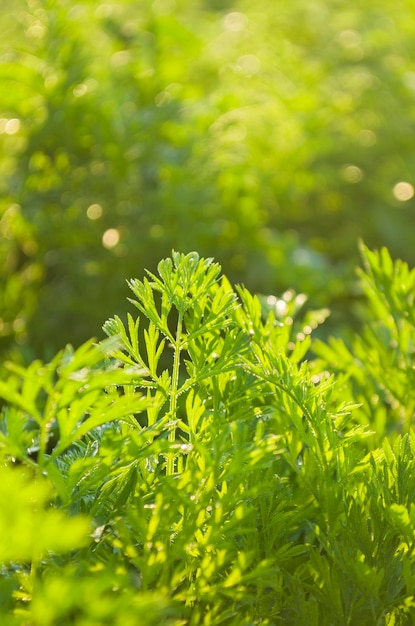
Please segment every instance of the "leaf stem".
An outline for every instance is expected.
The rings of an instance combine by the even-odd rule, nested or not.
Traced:
[[[177,403],[179,380],[180,358],[182,342],[183,312],[179,310],[174,350],[174,357],[170,395],[170,405],[169,409],[171,424],[169,430],[169,442],[174,443],[176,436],[176,417]],[[170,475],[174,474],[175,462],[174,453],[169,452],[167,459],[167,474]]]

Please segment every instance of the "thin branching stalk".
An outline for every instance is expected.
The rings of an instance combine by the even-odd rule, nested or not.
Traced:
[[[174,357],[171,388],[170,395],[170,404],[169,409],[171,424],[169,430],[169,442],[174,443],[176,436],[176,418],[177,403],[179,380],[180,360],[182,340],[183,316],[183,312],[179,311],[174,349]],[[167,474],[170,475],[174,473],[175,467],[175,460],[174,453],[169,452],[167,460]]]

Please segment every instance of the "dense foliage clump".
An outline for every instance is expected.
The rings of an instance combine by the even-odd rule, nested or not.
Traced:
[[[414,377],[415,322],[413,310],[415,272],[401,262],[393,262],[387,251],[373,252],[361,245],[364,267],[359,276],[367,298],[363,314],[365,328],[348,343],[335,338],[328,343],[311,339],[328,311],[301,312],[305,297],[291,291],[263,302],[244,287],[233,287],[213,260],[176,252],[159,263],[157,272],[129,282],[139,316],[113,317],[103,326],[108,338],[96,344],[90,341],[74,351],[69,345],[47,364],[35,360],[28,368],[6,362],[8,373],[0,383],[2,403],[0,438],[0,501],[1,624],[8,626],[196,625],[397,625],[415,624],[415,437],[412,425],[415,404]]]

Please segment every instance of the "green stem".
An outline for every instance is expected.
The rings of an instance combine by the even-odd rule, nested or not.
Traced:
[[[171,388],[170,395],[170,407],[169,412],[172,423],[169,430],[169,442],[174,444],[176,436],[176,430],[175,421],[177,406],[177,402],[179,382],[180,357],[182,341],[183,313],[179,311],[174,350],[174,357]],[[171,475],[174,473],[175,463],[174,453],[168,452],[167,475]]]
[[[48,437],[51,425],[52,419],[53,414],[55,410],[55,399],[52,394],[48,398],[45,408],[43,418],[41,421],[41,424],[39,438],[39,450],[37,462],[39,470],[40,474],[44,468],[45,462],[45,456],[47,451]]]
[[[40,474],[42,471],[44,466],[45,460],[45,456],[47,447],[48,433],[48,426],[46,422],[43,422],[40,427],[39,444],[39,449],[37,461],[38,468]]]

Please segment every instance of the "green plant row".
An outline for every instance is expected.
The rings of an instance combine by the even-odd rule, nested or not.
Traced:
[[[36,357],[48,361],[65,343],[82,344],[114,313],[124,315],[125,276],[140,276],[146,267],[156,273],[157,263],[174,249],[216,258],[233,284],[243,281],[252,293],[280,293],[291,287],[307,294],[312,308],[330,307],[332,315],[323,333],[349,325],[356,297],[353,272],[358,259],[355,243],[359,236],[372,247],[384,246],[414,266],[415,156],[410,135],[415,123],[414,92],[415,25],[413,0],[359,0],[296,0],[277,4],[265,0],[200,0],[1,0],[0,23],[0,359],[9,358],[27,364]]]
[[[367,296],[364,330],[347,345],[336,338],[327,344],[312,339],[313,330],[327,317],[327,311],[301,312],[305,297],[290,291],[279,298],[259,299],[242,286],[233,288],[213,260],[175,252],[158,264],[158,273],[129,281],[138,317],[129,314],[124,323],[117,315],[103,325],[107,338],[99,343],[89,341],[75,351],[68,346],[47,364],[36,361],[26,368],[6,362],[8,374],[0,383],[3,402],[0,431],[0,622],[6,626],[148,626],[293,625],[328,626],[395,626],[415,623],[415,437],[412,426],[415,403],[415,318],[413,310],[415,272],[399,261],[393,263],[387,251],[373,252],[361,245],[364,267],[359,276]]]

